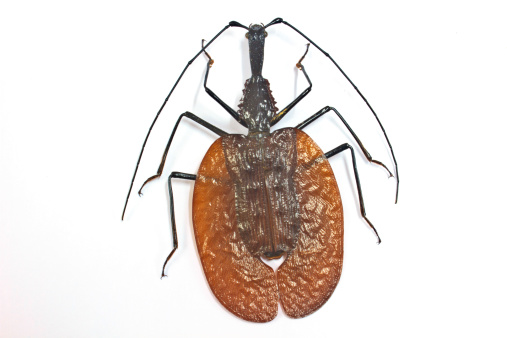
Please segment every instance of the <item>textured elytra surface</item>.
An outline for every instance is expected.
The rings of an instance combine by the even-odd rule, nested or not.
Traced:
[[[295,129],[284,129],[275,132],[271,135],[263,137],[250,137],[243,135],[233,135],[225,136],[222,140],[228,173],[234,183],[237,221],[237,227],[243,241],[251,253],[256,257],[263,255],[267,257],[278,257],[284,252],[290,252],[296,244],[297,234],[299,230],[299,208],[294,181],[294,175],[297,165],[296,134]]]
[[[265,225],[282,224],[279,229],[270,229],[271,235],[282,228],[297,230],[293,238],[296,246],[288,249],[288,256],[276,273],[258,258],[259,253],[252,249],[256,245],[246,243],[239,231],[255,231],[257,223],[250,219],[246,221],[255,228],[250,229],[243,224],[248,212],[237,211],[238,200],[252,192],[243,193],[239,191],[233,178],[249,166],[248,161],[255,163],[260,159],[254,155],[247,157],[247,161],[235,164],[235,159],[222,146],[233,139],[240,148],[239,136],[227,136],[218,140],[213,144],[204,158],[198,173],[194,192],[193,213],[195,236],[204,271],[210,287],[217,298],[229,311],[248,321],[263,322],[272,320],[277,315],[277,304],[279,300],[287,315],[294,318],[306,316],[321,307],[333,292],[340,277],[343,253],[343,216],[340,195],[331,167],[318,146],[304,133],[295,129],[285,129],[272,133],[272,140],[280,141],[260,145],[265,163],[279,164],[273,153],[295,148],[294,157],[288,156],[284,158],[290,168],[277,173],[270,173],[275,166],[264,166],[265,175],[279,178],[290,172],[293,188],[283,188],[279,195],[260,187],[260,196],[291,199],[282,194],[295,195],[297,208],[294,213],[293,207],[281,207],[281,211],[269,206],[261,212],[267,220]],[[274,238],[264,239],[264,243],[274,244]],[[260,179],[253,178],[250,182],[260,182]],[[266,156],[272,156],[268,161]],[[266,149],[271,149],[267,154]]]
[[[204,271],[209,285],[216,297],[229,311],[246,320],[257,322],[264,322],[272,320],[277,315],[278,305],[278,300],[276,280],[272,269],[250,253],[244,244],[237,230],[235,203],[234,186],[226,168],[221,138],[211,146],[203,160],[199,169],[194,190],[193,205],[193,220],[196,242]]]
[[[298,161],[295,179],[300,208],[299,214],[301,226],[296,247],[282,264],[277,271],[277,278],[281,304],[286,314],[291,317],[296,318],[307,316],[321,307],[329,298],[335,289],[340,277],[343,263],[343,212],[340,194],[331,166],[320,149],[309,136],[298,130],[297,144],[298,156]]]

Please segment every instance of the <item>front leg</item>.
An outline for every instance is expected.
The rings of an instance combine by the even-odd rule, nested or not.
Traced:
[[[300,59],[296,65],[296,67],[302,71],[309,84],[309,86],[295,99],[288,105],[283,109],[276,115],[274,116],[270,122],[270,126],[272,126],[279,122],[285,115],[311,91],[312,87],[312,83],[302,64],[302,62],[308,52],[309,44],[307,44],[307,48],[305,53],[304,54]]]
[[[204,81],[204,87],[207,94],[209,95],[227,111],[236,121],[242,125],[242,126],[247,127],[247,125],[244,120],[240,117],[238,113],[228,105],[221,99],[210,89],[207,86],[207,82],[210,68],[211,68],[214,62],[214,61],[211,57],[204,49],[204,40],[202,40],[203,49],[205,54],[208,58],[208,62]]]

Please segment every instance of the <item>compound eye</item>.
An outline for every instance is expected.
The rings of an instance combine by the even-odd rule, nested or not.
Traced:
[[[264,32],[264,37],[267,37],[268,35],[268,34],[265,30]]]
[[[249,34],[248,31],[245,35],[246,38],[249,39]]]

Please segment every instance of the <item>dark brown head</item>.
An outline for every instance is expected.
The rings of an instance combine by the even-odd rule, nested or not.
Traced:
[[[255,24],[251,24],[246,35],[249,42],[250,63],[251,63],[252,76],[262,75],[262,70],[264,54],[264,44],[267,33],[263,25]]]

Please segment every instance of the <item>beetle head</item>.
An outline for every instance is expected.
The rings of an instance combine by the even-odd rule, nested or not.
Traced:
[[[249,48],[252,76],[261,75],[262,71],[263,62],[264,56],[264,45],[267,34],[263,25],[255,24],[251,24],[246,35],[249,42]]]

